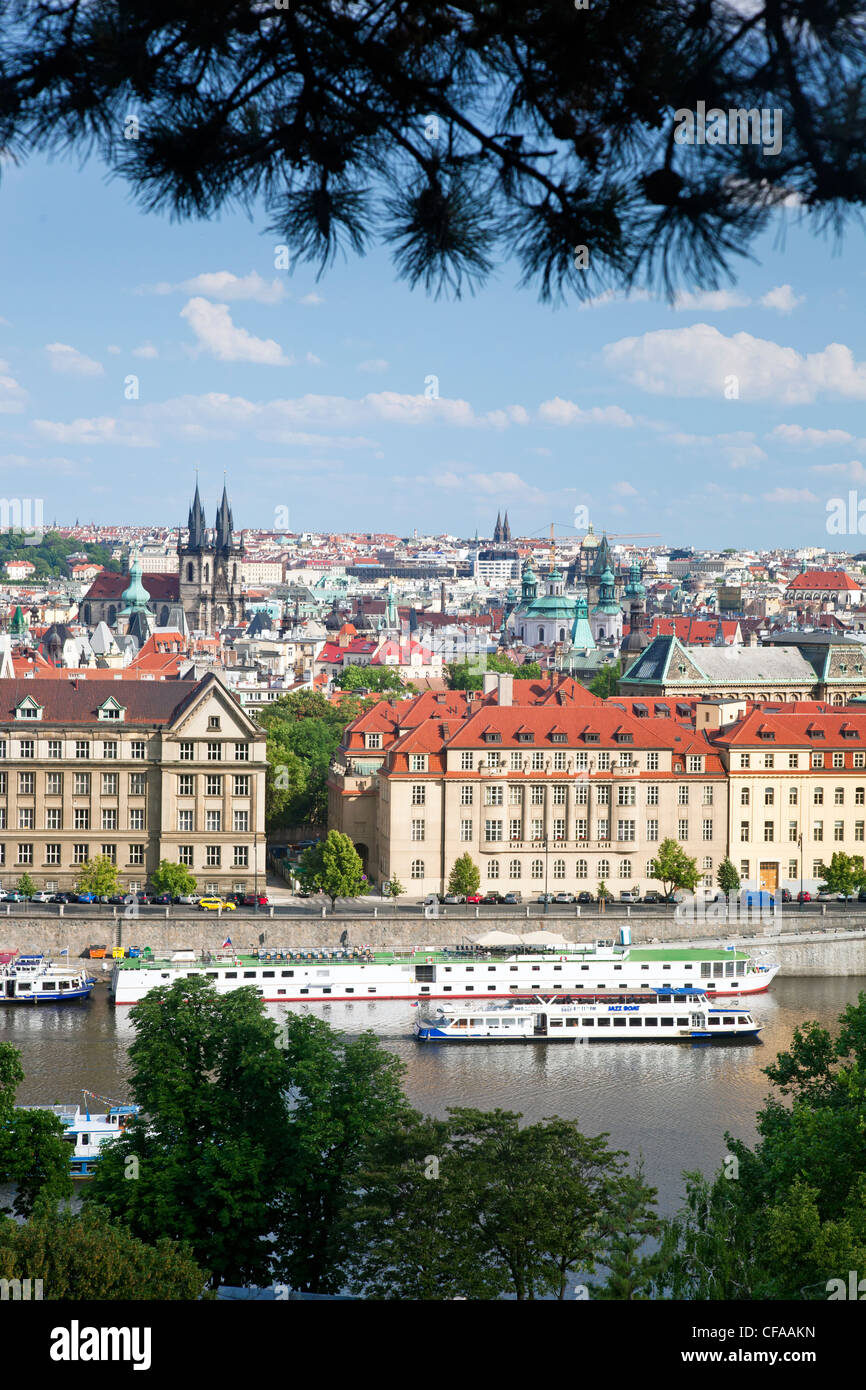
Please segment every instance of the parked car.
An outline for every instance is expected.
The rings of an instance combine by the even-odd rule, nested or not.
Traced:
[[[547,893],[549,894],[540,894],[536,900],[539,903],[551,903],[555,902],[555,895]]]
[[[497,891],[493,890],[485,894],[481,899],[482,904],[493,905],[500,905],[503,901],[502,895]]]
[[[78,903],[93,904],[96,900],[96,896],[92,892],[86,891],[75,895],[74,901]]]
[[[484,900],[484,898],[479,891],[475,893],[468,894],[465,900],[467,904],[481,904]]]
[[[643,897],[643,904],[657,904],[663,902],[663,896],[658,890],[648,890]]]
[[[59,892],[52,895],[51,902],[58,904],[64,904],[74,902],[74,895],[68,892]]]
[[[583,890],[577,894],[577,902],[580,904],[588,904],[595,901],[594,896],[589,890]]]
[[[844,894],[824,889],[826,890],[819,890],[817,894],[817,901],[821,902],[836,901],[844,901]]]
[[[125,905],[128,900],[126,896],[122,894],[116,894],[111,896],[107,899],[108,905]]]
[[[506,893],[503,900],[505,904],[518,904],[522,903],[522,892],[512,890]]]
[[[575,894],[568,892],[560,892],[555,895],[554,902],[561,904],[574,904],[576,901]]]
[[[191,894],[173,896],[172,902],[176,905],[188,905],[193,906],[198,904],[199,900],[199,895]]]
[[[241,905],[245,907],[268,906],[269,901],[266,895],[260,894],[245,894],[242,899]]]
[[[446,904],[462,904],[466,902],[466,898],[465,895],[449,893],[442,898],[442,901]]]
[[[171,893],[163,893],[154,896],[151,900],[154,905],[170,905],[172,901]]]
[[[620,891],[620,900],[622,903],[633,904],[640,902],[640,894],[638,893],[627,890]]]
[[[781,889],[781,899],[782,903],[790,903],[792,900],[792,896],[791,892],[787,889]]]
[[[807,890],[801,890],[797,895],[797,901],[801,903],[807,903],[812,901],[812,894]]]
[[[860,889],[858,896],[858,901],[862,902],[866,902],[866,886]]]
[[[47,903],[51,901],[51,896],[43,890],[40,890],[32,895],[31,901],[35,903]]]
[[[141,905],[150,905],[152,901],[151,895],[145,892],[139,892],[134,895],[134,901]]]
[[[225,900],[219,897],[202,897],[199,902],[199,908],[210,911],[228,910],[232,911],[236,910],[236,904],[229,900]]]

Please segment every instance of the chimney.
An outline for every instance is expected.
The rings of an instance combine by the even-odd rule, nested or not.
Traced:
[[[513,675],[509,674],[497,673],[497,682],[498,692],[497,696],[499,707],[511,707],[513,700]]]
[[[485,671],[483,677],[482,694],[487,695],[497,689],[499,676],[497,672]]]

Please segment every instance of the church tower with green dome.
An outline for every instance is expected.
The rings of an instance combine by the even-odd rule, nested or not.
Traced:
[[[599,599],[592,611],[591,626],[596,643],[601,642],[621,642],[623,622],[622,610],[616,598],[615,575],[608,564],[601,574],[599,582]]]

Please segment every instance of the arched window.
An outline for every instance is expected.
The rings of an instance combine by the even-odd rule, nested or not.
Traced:
[[[540,643],[544,641],[544,628],[539,626],[538,632],[538,636],[537,641]]]
[[[209,564],[204,564],[203,577],[204,582],[209,582]]]
[[[424,861],[419,859],[412,861],[410,875],[412,879],[421,879],[425,878]]]
[[[619,870],[619,879],[632,879],[632,870],[631,861],[628,859],[624,859],[620,861]]]
[[[194,575],[193,570],[193,565],[190,561],[187,566],[187,582],[193,582]]]
[[[117,613],[117,609],[115,605],[110,605],[108,609],[108,617],[107,621],[109,626],[114,626],[116,621]]]
[[[541,879],[544,875],[544,865],[542,860],[538,859],[532,861],[531,866],[531,877],[534,879]]]
[[[512,879],[521,879],[522,867],[520,859],[514,859],[510,861],[509,868],[509,877]]]
[[[566,876],[566,864],[564,859],[556,859],[553,863],[553,879],[564,879]]]
[[[578,859],[576,863],[576,877],[580,879],[587,879],[587,861],[584,859]]]
[[[565,640],[565,629],[560,627],[559,638],[560,642]]]
[[[610,862],[606,859],[600,859],[598,866],[598,873],[600,878],[605,880],[610,877]]]

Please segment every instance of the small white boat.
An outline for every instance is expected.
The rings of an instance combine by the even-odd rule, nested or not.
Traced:
[[[84,1179],[92,1177],[103,1146],[118,1136],[138,1113],[139,1107],[135,1105],[107,1102],[109,1109],[102,1114],[91,1111],[86,1097],[100,1098],[85,1090],[83,1105],[48,1105],[15,1107],[19,1109],[43,1111],[57,1116],[64,1127],[64,1140],[70,1144],[70,1168],[72,1179]]]
[[[12,951],[0,954],[0,1004],[43,1003],[61,1003],[88,998],[97,982],[83,969],[58,964],[40,954],[19,954]]]
[[[720,1038],[757,1038],[762,1028],[753,1018],[749,1009],[737,1003],[720,1008],[702,992],[674,990],[651,999],[628,1002],[622,999],[575,1003],[546,1001],[540,995],[533,1002],[477,1005],[444,1005],[417,1018],[412,1031],[419,1042],[511,1043],[544,1042],[576,1043],[633,1041],[709,1041]]]

